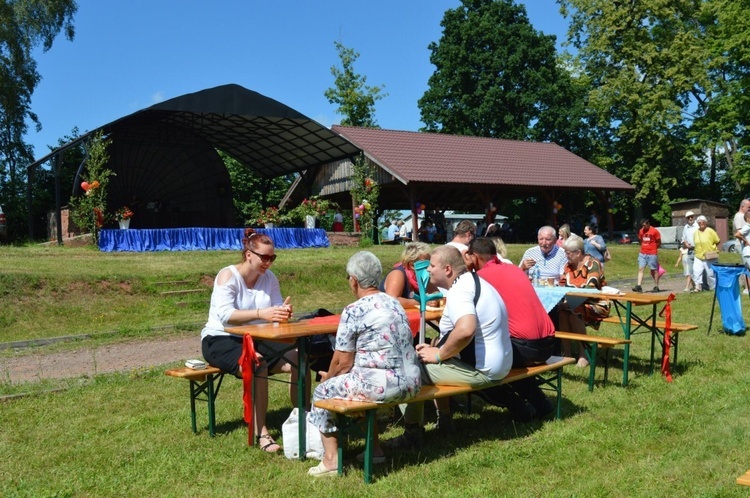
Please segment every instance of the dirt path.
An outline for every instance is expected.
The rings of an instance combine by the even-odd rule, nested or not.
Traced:
[[[174,337],[126,342],[93,348],[85,348],[78,350],[50,353],[41,352],[14,357],[0,358],[0,374],[3,381],[15,384],[50,379],[68,378],[151,367],[192,358],[202,358],[200,347],[200,338],[196,334]]]
[[[200,340],[198,334],[188,334],[174,337],[132,341],[93,348],[51,353],[40,352],[4,358],[0,357],[0,381],[15,384],[50,379],[69,378],[158,366],[173,362],[194,358],[201,359]],[[660,284],[663,293],[672,292],[679,294],[684,284],[680,272],[672,271]],[[622,290],[629,291],[633,282],[615,282],[614,286]],[[651,282],[648,276],[644,281],[644,289]]]

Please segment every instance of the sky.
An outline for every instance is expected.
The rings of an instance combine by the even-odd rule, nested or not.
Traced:
[[[77,126],[81,134],[170,98],[230,83],[237,84],[279,101],[326,126],[340,123],[341,117],[323,95],[333,84],[330,66],[341,66],[333,41],[338,41],[360,53],[353,70],[367,78],[366,85],[383,86],[387,96],[375,104],[375,118],[382,129],[417,131],[422,125],[417,104],[435,67],[429,62],[428,44],[440,41],[443,12],[461,5],[460,0],[380,0],[373,2],[358,0],[270,0],[78,0],[78,10],[74,19],[76,34],[72,43],[60,35],[49,52],[36,51],[35,57],[42,79],[32,97],[31,108],[43,125],[40,133],[30,124],[25,140],[34,147],[35,159],[44,156]],[[515,0],[526,7],[531,24],[540,32],[556,35],[559,51],[569,23],[560,14],[555,0]]]

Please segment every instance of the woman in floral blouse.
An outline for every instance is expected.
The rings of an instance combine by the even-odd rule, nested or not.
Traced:
[[[323,380],[314,391],[313,400],[336,398],[380,402],[399,402],[410,398],[417,394],[421,386],[420,372],[408,320],[404,310],[397,300],[378,290],[382,272],[381,263],[375,255],[364,250],[351,257],[346,267],[348,283],[353,294],[359,299],[344,309],[336,336],[335,349],[330,368]],[[338,455],[336,417],[329,411],[313,407],[308,420],[320,429],[325,453],[323,459],[318,466],[309,469],[309,474],[318,477],[337,475]],[[374,442],[374,463],[382,463],[385,459],[376,432]]]

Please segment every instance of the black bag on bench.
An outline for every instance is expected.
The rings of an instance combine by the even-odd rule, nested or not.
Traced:
[[[316,373],[316,381],[322,380],[317,372],[329,370],[334,350],[333,346],[335,340],[335,336],[330,334],[316,334],[311,337],[308,354],[309,364],[309,369]],[[334,314],[328,310],[321,308],[314,312],[301,316],[300,319],[308,319],[318,317],[332,316]]]

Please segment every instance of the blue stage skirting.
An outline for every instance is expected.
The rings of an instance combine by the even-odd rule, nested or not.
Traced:
[[[199,250],[242,250],[241,242],[244,235],[244,228],[176,228],[172,229],[104,229],[99,232],[99,249],[104,252],[186,251]],[[275,247],[280,249],[322,247],[329,247],[329,242],[325,229],[285,228],[275,229],[255,229],[258,233],[267,235],[273,240]]]

